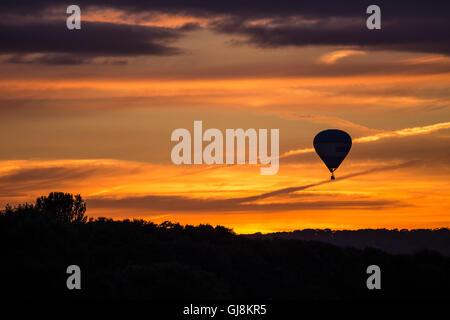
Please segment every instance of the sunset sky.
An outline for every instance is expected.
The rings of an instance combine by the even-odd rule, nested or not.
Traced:
[[[0,207],[26,202],[53,191],[79,193],[87,200],[88,216],[120,218],[143,218],[158,223],[168,220],[185,224],[209,223],[227,226],[239,233],[268,232],[309,228],[351,229],[370,228],[427,228],[450,227],[450,41],[449,1],[436,1],[432,6],[422,1],[378,1],[382,15],[382,30],[366,29],[366,1],[287,1],[102,1],[96,0],[67,3],[51,0],[21,1],[1,0],[0,8]],[[175,143],[170,140],[173,129],[184,128],[193,131],[193,120],[202,120],[204,128],[280,129],[280,169],[277,175],[260,175],[259,165],[173,165],[169,156]],[[330,173],[311,147],[316,133],[329,128],[345,130],[353,137],[353,149],[336,173],[337,180],[329,181]],[[72,3],[81,7],[81,30],[67,30],[66,9]]]

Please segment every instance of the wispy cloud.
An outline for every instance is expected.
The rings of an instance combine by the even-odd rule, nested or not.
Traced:
[[[426,55],[428,56],[424,56],[416,58],[404,59],[398,61],[402,63],[410,65],[422,64],[441,63],[450,63],[450,58],[442,55]]]
[[[373,134],[378,132],[382,130],[379,130],[370,128],[347,120],[336,117],[322,115],[312,114],[302,114],[294,112],[286,111],[275,112],[275,113],[283,119],[296,120],[301,120],[308,121],[313,123],[330,125],[332,126],[350,130],[353,132],[357,132],[360,134]]]
[[[450,122],[442,122],[444,123],[439,123],[431,125],[425,126],[415,127],[402,129],[394,131],[380,133],[370,136],[358,138],[353,140],[353,142],[360,143],[375,141],[386,138],[399,137],[415,136],[416,135],[428,134],[436,131],[450,128]]]
[[[255,196],[248,197],[239,199],[243,202],[249,202],[277,196],[284,194],[300,191],[306,190],[306,189],[334,182],[334,181],[328,179],[320,182],[302,186],[285,188],[265,193]],[[380,172],[391,170],[399,169],[413,166],[419,163],[418,161],[410,161],[395,165],[391,165],[378,168],[374,168],[346,175],[339,177],[339,181],[340,181],[354,177]]]
[[[236,212],[252,212],[277,211],[281,212],[285,211],[318,210],[338,208],[353,209],[373,209],[377,210],[381,208],[392,207],[405,206],[406,204],[396,200],[386,199],[364,199],[336,200],[304,201],[260,202],[261,200],[278,197],[326,184],[335,183],[328,179],[319,182],[295,187],[284,188],[247,197],[225,198],[197,198],[182,196],[177,196],[151,195],[136,197],[128,197],[119,199],[104,197],[91,197],[88,201],[89,205],[96,209],[130,209],[172,212],[189,212],[198,213],[207,212],[211,213]],[[338,181],[343,181],[355,177],[392,170],[405,168],[417,165],[418,161],[409,161],[395,165],[390,165],[357,172],[341,176]]]
[[[387,138],[398,138],[419,135],[429,134],[436,131],[446,129],[450,129],[450,122],[444,122],[431,125],[408,128],[393,131],[377,133],[377,134],[367,136],[353,139],[353,143],[364,143],[376,141]],[[315,152],[314,148],[304,148],[300,149],[290,150],[282,154],[279,158],[283,158],[295,155],[308,153]]]
[[[365,55],[366,53],[365,51],[359,50],[337,50],[325,54],[321,56],[318,58],[318,62],[328,64],[333,64],[340,60],[351,56],[358,55]]]

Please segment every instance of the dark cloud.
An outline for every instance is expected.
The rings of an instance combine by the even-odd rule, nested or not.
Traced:
[[[338,17],[324,18],[305,23],[296,23],[288,19],[281,22],[276,20],[263,24],[254,25],[247,20],[233,18],[220,20],[211,25],[215,30],[225,33],[245,36],[246,40],[240,42],[253,44],[263,47],[326,45],[349,47],[349,46],[376,50],[390,50],[450,54],[450,23],[448,18],[418,19],[406,19],[401,16],[394,20],[383,20],[381,30],[370,30],[365,27],[365,15],[351,19]]]
[[[83,10],[90,7],[103,7],[119,9],[131,13],[140,13],[148,11],[153,11],[201,16],[212,15],[232,15],[246,18],[257,17],[302,15],[306,17],[328,17],[335,16],[356,17],[364,14],[367,7],[372,4],[376,4],[384,9],[386,17],[391,18],[396,16],[413,17],[430,16],[447,17],[448,12],[442,11],[450,6],[447,0],[437,0],[430,2],[415,0],[379,0],[375,2],[367,0],[354,0],[338,1],[332,0],[310,1],[275,0],[253,0],[231,1],[218,0],[214,1],[182,0],[107,0],[78,0],[75,4],[79,5]],[[26,13],[32,14],[49,8],[56,7],[62,8],[69,4],[63,4],[58,0],[2,0],[0,7],[4,11]]]
[[[244,42],[264,47],[301,46],[315,45],[352,46],[378,50],[393,50],[450,54],[450,21],[447,16],[450,11],[450,2],[441,0],[430,2],[420,1],[376,1],[382,11],[382,30],[368,31],[365,25],[366,9],[373,2],[356,0],[344,1],[327,0],[318,2],[281,0],[277,1],[259,1],[255,0],[239,1],[197,1],[179,0],[175,1],[113,0],[107,2],[98,0],[81,0],[76,3],[84,10],[110,8],[123,11],[125,15],[132,13],[144,14],[167,13],[220,18],[209,26],[216,31],[245,37]],[[35,23],[20,25],[18,22],[27,20],[23,17],[38,16],[44,12],[61,12],[60,19],[65,17],[65,6],[55,0],[18,1],[4,0],[0,3],[0,17],[4,23],[0,27],[0,53],[27,54],[36,52],[48,54],[36,60],[24,59],[20,56],[11,58],[11,62],[35,62],[49,64],[74,64],[90,62],[92,57],[103,56],[167,55],[180,53],[179,49],[168,46],[167,42],[178,38],[183,30],[193,25],[178,29],[135,26],[122,24],[92,23],[84,22],[81,31],[71,32],[65,28],[64,19],[59,22]],[[263,18],[267,19],[266,23],[255,25],[250,22]],[[78,57],[68,56],[77,54]]]
[[[196,26],[191,24],[176,28],[168,28],[93,22],[83,22],[81,30],[72,31],[67,29],[63,21],[48,21],[46,22],[34,22],[21,25],[0,23],[0,53],[13,55],[6,61],[16,63],[65,64],[65,65],[85,63],[91,62],[95,57],[125,57],[145,55],[157,55],[161,56],[172,55],[181,53],[180,49],[169,46],[168,43],[179,38],[183,31],[190,30]]]
[[[397,201],[389,200],[349,200],[331,201],[327,200],[300,202],[266,203],[262,204],[250,203],[242,203],[234,199],[225,200],[207,199],[199,199],[176,196],[147,196],[143,197],[137,197],[120,199],[102,198],[92,198],[87,200],[89,208],[101,209],[146,210],[157,212],[181,212],[204,213],[227,212],[245,212],[249,211],[264,212],[302,210],[309,210],[332,209],[340,208],[345,209],[373,209],[375,210],[390,207],[404,205]]]

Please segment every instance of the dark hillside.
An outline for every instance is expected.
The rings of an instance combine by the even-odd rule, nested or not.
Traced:
[[[285,239],[309,241],[320,241],[343,247],[353,247],[362,249],[369,248],[375,248],[393,254],[411,254],[425,250],[431,250],[439,252],[443,255],[450,256],[450,230],[445,228],[431,230],[427,229],[401,230],[374,229],[346,230],[335,231],[328,229],[311,229],[297,230],[290,232],[281,232],[266,234],[254,234],[244,235],[245,237],[253,239]]]
[[[21,206],[17,208],[7,208],[0,216],[0,248],[3,256],[0,268],[2,292],[11,297],[44,298],[50,297],[99,298],[200,299],[255,298],[269,299],[364,298],[450,297],[450,259],[434,252],[425,251],[410,255],[393,255],[373,249],[342,248],[321,242],[277,239],[250,239],[236,235],[229,229],[207,225],[185,226],[168,222],[158,225],[150,222],[125,220],[117,221],[107,219],[85,220],[83,207],[75,214],[67,214],[76,207],[77,200],[72,198],[73,202],[66,201],[64,205],[54,206],[55,199],[46,204]],[[369,291],[366,287],[366,267],[373,264],[380,265],[382,272],[382,290]],[[66,268],[70,265],[79,265],[82,272],[82,290],[68,290],[66,286]]]

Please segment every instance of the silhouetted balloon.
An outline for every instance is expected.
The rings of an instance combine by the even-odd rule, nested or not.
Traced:
[[[352,144],[352,140],[349,134],[343,131],[335,129],[329,129],[319,133],[315,136],[313,144],[316,151],[319,156],[328,168],[332,174],[331,179],[335,180],[334,172],[339,166],[345,158],[349,152],[351,148]]]

